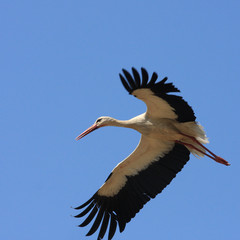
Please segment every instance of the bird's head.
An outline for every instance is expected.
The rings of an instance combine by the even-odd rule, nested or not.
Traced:
[[[78,136],[77,135],[76,140],[78,140],[82,138],[93,131],[101,127],[106,126],[112,126],[115,120],[115,119],[110,117],[104,116],[100,117],[99,117],[91,127],[90,127]]]

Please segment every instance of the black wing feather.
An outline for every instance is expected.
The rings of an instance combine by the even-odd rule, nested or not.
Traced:
[[[158,77],[157,73],[154,72],[152,75],[151,79],[149,83],[149,86],[153,86],[155,83]]]
[[[156,82],[158,77],[158,76],[155,72],[153,73],[150,81],[148,82],[149,77],[147,71],[143,68],[141,68],[142,78],[142,83],[140,84],[140,76],[137,72],[136,69],[132,68],[133,74],[133,78],[124,68],[123,71],[126,78],[124,78],[120,73],[120,78],[125,89],[126,89],[131,95],[134,90],[145,88],[149,89],[157,96],[168,102],[168,103],[175,111],[178,117],[177,119],[180,123],[181,122],[195,121],[196,118],[192,109],[184,99],[180,96],[174,95],[168,93],[180,92],[180,90],[175,87],[172,83],[166,83],[167,79],[167,77],[166,77],[159,82]]]
[[[78,218],[83,217],[85,215],[94,207],[95,203],[93,201],[84,211],[74,217]]]
[[[147,85],[148,79],[148,75],[147,71],[143,68],[141,68],[142,78],[142,87],[146,87]],[[136,87],[135,89],[137,89]]]
[[[113,237],[116,231],[117,226],[116,215],[112,213],[111,214],[111,219],[109,232],[108,236],[108,240],[111,240]]]
[[[95,206],[89,215],[82,224],[78,225],[81,227],[87,226],[92,220],[96,214],[98,210],[98,208],[95,204]]]
[[[119,74],[121,81],[123,85],[128,92],[131,92],[131,88],[129,86],[127,82],[121,74]]]
[[[139,88],[141,85],[141,79],[139,74],[135,68],[132,68],[133,75],[136,83],[136,87]]]
[[[98,228],[103,218],[103,215],[105,210],[104,203],[100,208],[100,209],[96,218],[91,228],[87,234],[85,235],[88,236],[89,236],[96,232],[96,231]]]
[[[83,204],[78,207],[74,208],[77,210],[81,209],[88,205],[92,200],[93,202],[94,197],[91,198]]]
[[[100,196],[98,192],[94,194],[91,201],[88,201],[89,205],[84,211],[76,216],[77,217],[84,215],[93,209],[87,218],[80,226],[85,226],[90,223],[98,211],[97,216],[90,230],[87,235],[92,235],[99,227],[102,220],[102,225],[101,225],[98,239],[104,238],[108,225],[110,224],[108,238],[110,240],[114,236],[118,222],[120,233],[124,230],[126,225],[142,208],[151,198],[153,198],[163,190],[172,180],[176,175],[182,169],[189,159],[190,151],[182,145],[176,143],[171,151],[163,157],[149,165],[147,169],[140,171],[136,176],[127,176],[127,181],[125,185],[118,193],[118,194],[112,197]]]
[[[104,216],[100,231],[98,236],[98,240],[102,239],[104,236],[106,232],[109,220],[109,214],[106,210],[104,213]]]
[[[129,84],[131,88],[136,88],[137,87],[134,80],[133,79],[130,73],[124,69],[122,69],[123,72],[125,76],[128,81]]]

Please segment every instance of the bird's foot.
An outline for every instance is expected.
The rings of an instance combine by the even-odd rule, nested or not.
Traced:
[[[230,166],[230,163],[229,163],[225,160],[222,158],[218,156],[217,156],[213,159],[217,162],[223,164],[227,166]]]

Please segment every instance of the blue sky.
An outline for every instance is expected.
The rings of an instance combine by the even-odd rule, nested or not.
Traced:
[[[231,240],[238,239],[240,210],[239,173],[239,107],[240,72],[239,63],[240,49],[239,12],[240,4],[238,0],[218,1],[176,1],[72,1],[4,1],[0,2],[0,81],[1,97],[0,106],[1,115],[0,122],[1,131],[0,146],[0,190],[1,194],[0,215],[0,238],[6,240],[20,239],[24,240],[41,239],[76,240],[83,239],[89,228],[80,229],[76,227],[81,221],[70,216],[79,213],[69,207],[78,205],[89,199],[103,183],[115,165],[131,153],[138,143],[140,134],[129,129],[111,128],[100,129],[78,142],[74,140],[76,136],[92,124],[100,115],[107,115],[120,119],[128,119],[145,111],[145,105],[129,95],[121,85],[118,75],[122,68],[129,69],[133,66],[138,69],[145,67],[149,72],[156,71],[160,78],[166,76],[180,89],[183,96],[194,109],[198,120],[205,128],[210,141],[209,148],[230,162],[230,167],[218,164],[208,158],[198,159],[193,156],[188,164],[172,183],[156,198],[150,201],[136,217],[128,224],[124,233],[115,235],[115,239],[142,239]],[[97,239],[95,235],[86,239]]]

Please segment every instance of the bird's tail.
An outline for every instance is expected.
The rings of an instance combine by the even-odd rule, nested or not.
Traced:
[[[181,124],[181,131],[185,134],[189,136],[191,136],[195,138],[202,144],[206,144],[209,143],[208,139],[205,132],[203,128],[199,123],[193,122],[186,122]],[[192,145],[198,149],[205,153],[205,149],[203,148],[195,142],[194,142],[189,138],[185,137],[187,138],[182,139],[184,140],[182,141]],[[191,153],[197,157],[202,157],[205,155],[193,148],[189,148],[191,147],[188,148]]]

